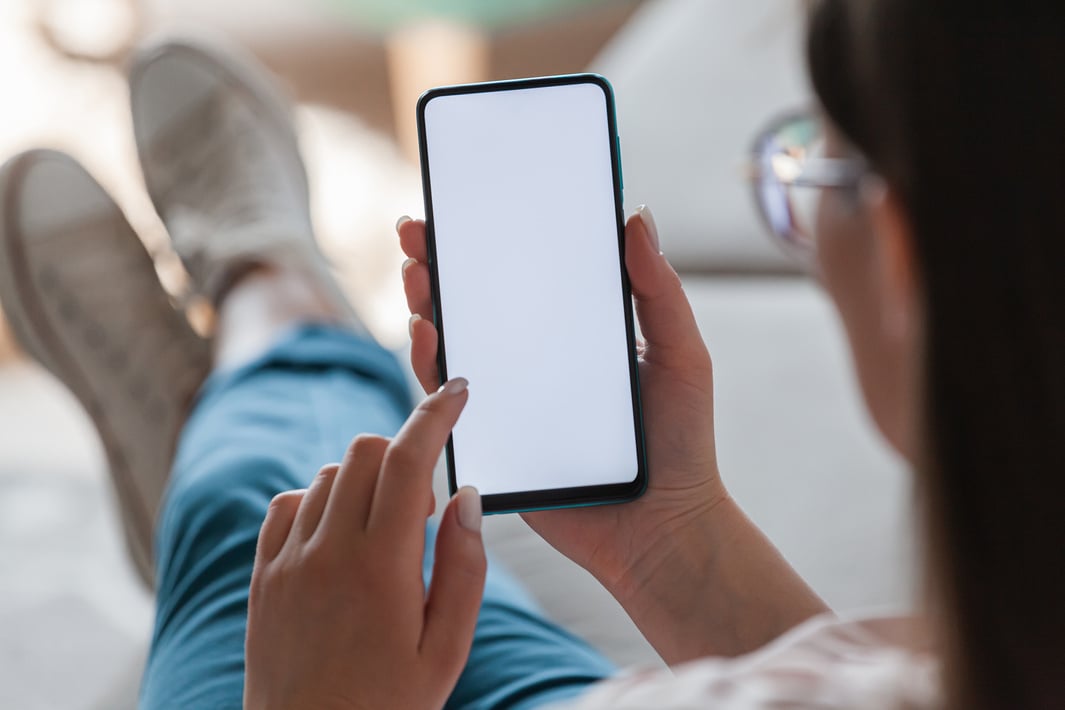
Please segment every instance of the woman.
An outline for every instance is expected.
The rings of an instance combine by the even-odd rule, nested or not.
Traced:
[[[818,272],[845,325],[867,406],[885,437],[913,465],[925,543],[927,604],[921,619],[814,620],[755,653],[731,661],[707,660],[593,687],[574,708],[642,707],[1065,708],[1065,632],[1063,554],[1065,523],[1058,479],[1065,470],[1065,240],[1062,235],[1065,100],[1056,89],[1065,77],[1065,12],[1048,4],[998,5],[921,0],[823,1],[813,11],[808,45],[810,70],[824,118],[824,155],[809,120],[800,117],[775,126],[759,141],[758,194],[767,222],[796,249],[816,247]],[[603,581],[670,665],[705,656],[729,656],[752,651],[823,607],[729,500],[716,470],[711,438],[711,366],[675,277],[659,256],[653,223],[644,211],[628,225],[627,260],[646,342],[640,357],[646,399],[652,488],[639,503],[614,508],[526,514],[534,530]],[[409,261],[403,272],[412,312],[412,362],[428,392],[436,388],[435,349],[423,224],[404,220],[398,230]],[[257,572],[263,607],[253,601],[249,643],[249,684],[256,685],[256,634],[286,628],[272,592],[285,588],[264,565]],[[803,191],[824,187],[815,221],[803,223]],[[437,695],[425,695],[426,707],[442,702],[450,676],[444,675]],[[442,430],[455,421],[460,401],[441,414]]]
[[[1055,435],[1065,432],[1065,297],[1058,274],[1065,262],[1056,216],[1063,184],[1065,101],[1049,90],[1065,72],[1065,14],[1049,6],[986,6],[932,0],[823,0],[812,11],[810,70],[824,117],[824,148],[808,117],[775,126],[758,142],[757,193],[768,223],[797,250],[814,246],[820,277],[839,309],[868,406],[885,437],[913,463],[926,543],[926,606],[920,618],[838,622],[731,500],[717,470],[713,439],[711,363],[678,279],[660,251],[651,213],[643,209],[628,222],[625,257],[644,337],[640,360],[652,485],[640,501],[620,506],[528,514],[531,526],[607,586],[674,670],[607,680],[615,672],[599,654],[548,621],[506,574],[484,561],[477,493],[462,489],[427,533],[432,466],[475,384],[457,378],[437,390],[423,223],[405,219],[398,226],[411,311],[412,363],[430,396],[410,413],[397,364],[361,330],[321,267],[307,218],[306,187],[290,123],[262,78],[232,56],[177,42],[141,53],[131,79],[134,126],[148,190],[196,287],[219,311],[211,373],[185,422],[188,399],[205,366],[202,345],[173,313],[135,236],[104,193],[68,159],[38,152],[18,157],[4,170],[0,297],[23,344],[82,398],[105,440],[134,550],[152,559],[149,531],[178,425],[184,424],[154,536],[158,615],[140,703],[149,707],[327,708],[540,707],[902,708],[1051,708],[1064,704],[1060,560],[1065,520],[1054,483],[1065,458]],[[821,197],[814,231],[803,217],[809,194]]]

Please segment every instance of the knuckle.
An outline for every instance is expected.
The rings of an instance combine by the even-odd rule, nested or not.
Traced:
[[[421,415],[419,418],[424,420],[426,417],[430,418],[434,418],[440,415],[445,411],[444,402],[440,397],[431,396],[424,399],[418,406],[418,411]]]
[[[376,435],[363,433],[355,436],[348,448],[348,458],[355,460],[367,456],[373,451],[383,446],[387,446],[389,439]]]
[[[269,595],[284,587],[288,582],[290,575],[286,574],[288,568],[286,555],[283,554],[274,560],[265,560],[257,555],[253,567],[249,588],[249,593],[256,598],[265,595]]]
[[[288,556],[277,560],[270,567],[259,585],[258,592],[260,596],[272,597],[279,597],[285,595],[285,590],[297,587],[302,583],[304,576],[302,561],[294,556]]]
[[[684,289],[682,280],[678,273],[674,269],[669,269],[664,282],[665,290],[672,294],[684,294]]]
[[[339,464],[335,463],[331,463],[321,467],[317,473],[315,478],[322,479],[326,479],[335,476],[339,470]]]
[[[353,454],[357,454],[364,450],[368,446],[371,435],[363,433],[354,437],[348,447],[349,452]]]
[[[418,352],[412,352],[412,364],[422,373],[432,374],[435,378],[437,374],[437,368],[435,356],[430,349],[423,352],[420,348]]]
[[[310,582],[319,583],[328,582],[332,576],[334,568],[334,560],[330,548],[319,540],[313,538],[304,544],[300,552],[298,562],[292,567],[288,567],[286,571],[289,575],[296,574]]]
[[[479,564],[472,561],[464,561],[456,563],[449,571],[464,583],[472,587],[480,584],[485,574],[485,568],[483,564]]]
[[[380,585],[383,590],[391,589],[395,579],[406,571],[405,560],[401,560],[392,555],[377,555],[371,554],[365,556],[361,561],[361,566],[365,573],[365,578],[372,588]]]
[[[309,485],[308,490],[320,489],[324,486],[330,486],[335,478],[339,469],[339,465],[335,464],[330,464],[320,468]]]
[[[266,559],[261,555],[259,550],[256,550],[253,562],[252,573],[250,583],[252,587],[258,584],[262,584],[267,577],[270,565],[270,561]]]
[[[463,556],[454,566],[456,573],[475,581],[484,577],[486,570],[486,559],[483,548]]]
[[[464,535],[459,539],[449,539],[450,548],[445,557],[438,558],[438,564],[446,558],[446,569],[441,569],[464,589],[471,594],[473,589],[478,588],[487,571],[487,559],[483,544],[468,539]]]
[[[288,512],[294,512],[304,497],[305,490],[291,490],[274,495],[268,506],[267,513],[267,518]]]
[[[248,597],[249,610],[255,609],[265,595],[269,598],[270,586],[270,581],[266,574],[260,566],[256,565],[254,569],[251,581],[249,587],[249,599]]]
[[[408,470],[417,465],[419,459],[415,452],[411,450],[410,446],[395,446],[390,448],[386,456],[387,461],[389,468],[396,468],[400,470]]]

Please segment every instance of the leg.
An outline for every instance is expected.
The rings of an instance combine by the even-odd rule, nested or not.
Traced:
[[[141,705],[146,708],[182,707],[240,708],[242,695],[244,634],[248,589],[258,531],[271,497],[284,490],[304,487],[322,464],[340,460],[351,437],[360,431],[392,435],[406,417],[408,406],[405,377],[393,357],[370,340],[339,331],[310,326],[296,331],[253,362],[211,376],[182,435],[156,535],[157,583],[157,617],[151,652],[142,688]]]
[[[359,431],[393,435],[409,412],[405,377],[393,357],[370,340],[337,329],[309,326],[297,330],[262,356],[242,366],[212,375],[183,433],[157,533],[156,549],[158,589],[157,622],[140,701],[143,707],[240,707],[243,684],[243,649],[248,587],[258,530],[271,497],[282,490],[304,487],[323,463],[339,460],[352,436]],[[448,706],[458,708],[531,707],[569,696],[613,671],[609,663],[579,640],[547,621],[516,583],[492,563],[470,661]],[[434,530],[429,527],[426,575],[431,571]]]
[[[490,557],[484,595],[469,659],[446,707],[450,710],[462,708],[472,710],[541,708],[579,695],[592,683],[614,675],[616,668],[603,655],[550,620],[515,579],[494,559]],[[432,567],[433,531],[431,527],[427,533],[427,552],[424,569],[427,581]]]
[[[276,93],[257,69],[213,48],[168,43],[149,50],[133,63],[131,86],[135,132],[148,188],[198,291],[214,302],[220,315],[215,345],[215,373],[210,377],[183,432],[157,530],[158,613],[152,649],[142,688],[142,707],[240,707],[243,684],[243,651],[247,599],[257,534],[271,497],[281,490],[304,487],[322,464],[339,460],[353,435],[363,432],[393,435],[410,411],[406,379],[394,358],[359,330],[350,307],[325,268],[310,227],[305,180],[294,131]],[[468,667],[457,687],[449,707],[530,707],[576,693],[582,686],[611,672],[609,664],[583,644],[548,622],[514,583],[491,565],[483,609]]]

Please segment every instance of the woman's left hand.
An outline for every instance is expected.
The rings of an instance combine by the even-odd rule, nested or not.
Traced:
[[[353,441],[342,464],[324,467],[307,490],[281,494],[272,501],[261,530],[250,592],[246,651],[245,708],[345,708],[442,708],[462,671],[469,652],[483,592],[486,563],[480,531],[480,500],[475,489],[461,489],[446,509],[439,527],[432,584],[427,596],[422,577],[426,510],[432,508],[432,470],[467,400],[466,382],[460,379],[451,382],[419,405],[394,439],[362,435]]]

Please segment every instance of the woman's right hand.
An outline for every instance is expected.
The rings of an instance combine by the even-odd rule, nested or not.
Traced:
[[[626,504],[524,513],[527,523],[558,550],[593,574],[615,597],[664,659],[672,664],[707,655],[733,655],[755,649],[800,622],[828,609],[728,495],[718,473],[714,434],[712,365],[679,278],[660,250],[656,228],[649,211],[641,208],[626,224],[625,259],[643,339],[637,348],[648,460],[649,485],[643,497]],[[434,327],[424,222],[407,220],[397,225],[403,251],[410,257],[403,267],[405,289],[411,313],[411,361],[426,392],[439,387],[436,361],[438,337]]]
[[[728,498],[718,472],[714,442],[712,365],[678,276],[659,249],[657,232],[649,210],[643,208],[627,222],[625,259],[643,338],[637,349],[648,455],[649,485],[645,495],[630,504],[524,513],[523,518],[554,547],[588,570],[620,598],[645,583],[641,574],[683,539],[693,518],[703,515]],[[424,221],[401,220],[397,227],[402,248],[410,259],[404,264],[403,275],[408,304],[411,311],[412,365],[427,393],[439,387],[436,359],[438,338],[432,319],[432,305]]]

